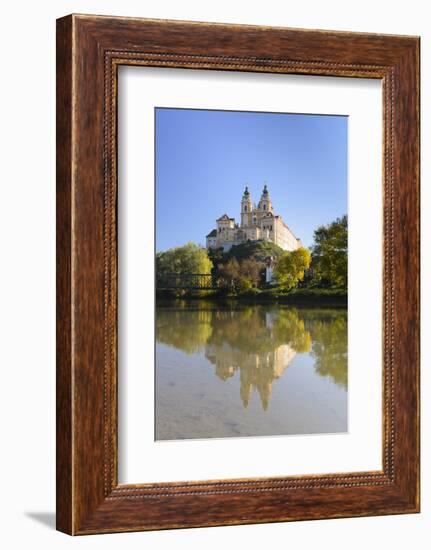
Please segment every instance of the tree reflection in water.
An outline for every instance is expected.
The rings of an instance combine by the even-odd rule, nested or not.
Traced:
[[[227,307],[221,308],[216,304],[199,301],[195,303],[179,302],[173,307],[158,307],[156,318],[156,341],[178,349],[190,355],[202,351],[207,359],[215,368],[215,373],[221,380],[227,380],[239,371],[241,399],[244,407],[248,406],[253,390],[258,392],[264,411],[268,408],[273,382],[281,377],[297,353],[309,353],[314,359],[314,368],[319,375],[328,376],[340,387],[347,389],[347,312],[343,309],[299,309],[278,305]]]
[[[347,310],[327,310],[322,312],[318,315],[313,316],[313,311],[308,311],[308,320],[306,324],[309,328],[312,339],[312,354],[316,360],[315,365],[315,369],[318,374],[322,376],[329,376],[336,384],[345,389],[347,389],[348,376],[347,371],[347,351],[348,347],[347,326]]]

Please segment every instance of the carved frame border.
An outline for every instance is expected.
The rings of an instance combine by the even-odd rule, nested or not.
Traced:
[[[419,110],[419,42],[418,38],[314,31],[82,16],[71,16],[58,20],[58,126],[57,143],[58,275],[57,490],[57,529],[73,534],[334,517],[419,511],[419,338],[419,256]],[[198,482],[118,485],[117,388],[117,77],[119,65],[129,65],[313,75],[382,79],[383,86],[384,167],[383,178],[384,214],[383,317],[383,471]],[[265,55],[233,55],[231,51],[242,50],[242,41],[269,34],[269,41],[283,49],[276,58]],[[190,39],[189,53],[184,45],[195,32],[207,38],[231,37],[234,44],[213,55],[201,53],[197,39]],[[400,338],[400,302],[408,313],[413,337],[411,348]],[[341,44],[357,47],[360,41],[362,60],[345,61],[336,56]],[[290,37],[303,42],[303,58],[290,57],[290,46],[283,45]],[[98,348],[93,357],[79,348],[80,329],[87,331],[82,346]],[[399,232],[408,225],[410,250],[405,249]],[[387,59],[372,50],[383,43],[388,48]],[[414,284],[408,304],[403,279]],[[226,514],[222,508],[234,498],[235,513]],[[414,353],[409,365],[401,364],[401,354]],[[400,135],[410,139],[403,152]],[[95,447],[90,449],[82,436],[89,436]],[[91,235],[88,247],[84,241],[85,230]],[[96,396],[92,407],[88,401],[92,390]],[[406,381],[411,395],[402,395]],[[95,253],[84,257],[90,247]],[[86,120],[82,127],[78,114]],[[267,507],[262,514],[256,507]],[[91,318],[90,309],[100,323]]]

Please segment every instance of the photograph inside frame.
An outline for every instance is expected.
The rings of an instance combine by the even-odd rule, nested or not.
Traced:
[[[348,432],[348,354],[347,317],[348,229],[347,208],[348,165],[348,116],[336,115],[160,108],[155,108],[155,258],[156,304],[155,327],[155,440],[169,440],[341,433]]]

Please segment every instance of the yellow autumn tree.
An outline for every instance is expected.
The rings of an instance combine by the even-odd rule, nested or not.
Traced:
[[[308,249],[302,248],[284,253],[278,260],[274,272],[275,277],[277,282],[280,287],[286,290],[290,290],[293,288],[304,278],[305,272],[309,267],[311,263],[311,255]]]

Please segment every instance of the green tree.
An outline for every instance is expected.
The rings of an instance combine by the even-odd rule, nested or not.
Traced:
[[[188,274],[210,274],[213,265],[205,249],[200,247],[194,243],[190,242],[183,246],[169,249],[167,251],[156,253],[156,272],[158,276],[165,273]]]
[[[226,258],[222,247],[218,248],[210,248],[208,251],[208,255],[209,259],[212,261],[213,267],[212,272],[213,276],[218,274],[218,267],[226,261]]]
[[[339,286],[343,288],[347,288],[348,248],[348,223],[346,215],[329,224],[320,226],[314,232],[314,244],[312,248],[313,274],[313,278],[320,283],[325,283],[332,286]]]
[[[228,259],[234,257],[240,261],[244,259],[253,257],[260,261],[270,257],[276,258],[283,255],[284,251],[281,247],[269,241],[258,240],[256,241],[246,241],[240,244],[232,246],[229,251],[224,254],[225,258]]]
[[[274,274],[277,282],[282,289],[289,290],[295,287],[304,277],[305,271],[309,268],[311,261],[311,255],[308,249],[300,248],[299,249],[284,253],[278,260],[274,270]]]

